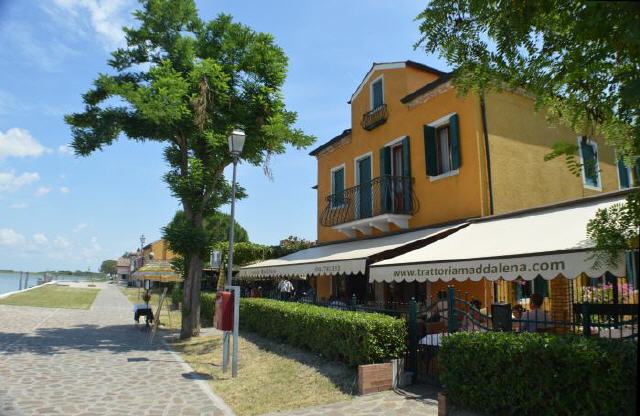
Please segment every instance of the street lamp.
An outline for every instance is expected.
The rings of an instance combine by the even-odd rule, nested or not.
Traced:
[[[232,156],[233,160],[232,194],[231,199],[230,227],[229,232],[229,236],[227,282],[228,287],[232,285],[233,250],[234,238],[235,208],[236,184],[237,165],[239,160],[239,157],[243,149],[246,137],[245,133],[241,130],[234,130],[228,138],[229,150]]]
[[[234,234],[235,216],[236,176],[237,172],[237,165],[244,146],[246,136],[242,130],[235,129],[228,138],[229,150],[233,159],[232,193],[231,200],[231,206],[229,236],[228,259],[227,282],[227,286],[231,288],[232,284]],[[238,368],[238,342],[239,312],[239,295],[238,288],[235,288],[234,293],[233,333],[232,377],[236,377]],[[226,371],[228,359],[229,341],[229,334],[225,331],[223,353],[223,371]]]
[[[141,234],[140,239],[140,264],[138,268],[141,267],[144,263],[144,258],[143,249],[146,239],[144,235],[145,234]],[[136,282],[139,288],[138,295],[138,299],[140,299],[141,286],[140,286],[139,282]]]

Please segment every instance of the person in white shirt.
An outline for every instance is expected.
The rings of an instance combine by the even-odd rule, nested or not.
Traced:
[[[289,300],[291,295],[291,294],[294,290],[293,284],[288,280],[284,279],[279,283],[278,287],[280,294],[281,300]]]

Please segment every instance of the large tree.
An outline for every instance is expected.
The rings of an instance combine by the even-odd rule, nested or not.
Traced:
[[[173,195],[180,199],[185,220],[183,231],[188,234],[190,243],[182,247],[187,269],[184,290],[181,337],[186,339],[199,332],[200,284],[203,261],[208,249],[206,233],[203,226],[204,218],[229,199],[230,187],[223,175],[224,168],[232,162],[226,139],[234,128],[242,128],[246,133],[247,139],[241,159],[255,165],[264,164],[272,154],[284,153],[287,144],[298,148],[308,146],[314,139],[295,128],[296,114],[286,109],[281,91],[286,76],[287,58],[270,34],[256,32],[223,14],[208,22],[201,20],[193,0],[145,0],[133,15],[139,24],[134,28],[124,28],[127,46],[116,50],[108,63],[112,70],[97,77],[92,88],[84,95],[85,111],[66,116],[66,122],[72,126],[74,152],[84,157],[111,144],[121,136],[137,141],[155,141],[165,144],[165,158],[169,168],[165,179]]]
[[[628,166],[633,166],[640,152],[640,3],[555,0],[521,1],[487,0],[432,0],[418,18],[422,35],[416,45],[429,53],[437,53],[455,68],[454,82],[463,95],[472,89],[481,96],[489,90],[523,89],[534,96],[538,109],[544,108],[551,121],[569,126],[578,133],[589,136],[602,136],[608,145],[613,146]],[[637,247],[638,229],[640,224],[639,195],[635,193],[628,198],[627,204],[602,213],[589,224],[588,232],[602,255],[598,259],[614,263],[620,250]],[[572,172],[581,172],[575,155],[578,149],[574,143],[556,143],[545,159],[565,156]],[[634,186],[639,185],[636,170],[632,169]]]

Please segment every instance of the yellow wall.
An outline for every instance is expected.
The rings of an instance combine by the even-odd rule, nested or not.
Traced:
[[[380,172],[379,161],[379,150],[386,144],[407,134],[410,138],[411,172],[415,180],[413,188],[420,205],[419,211],[411,218],[409,226],[413,228],[465,218],[479,216],[483,213],[482,203],[485,199],[481,194],[481,163],[483,163],[480,131],[479,103],[476,97],[459,98],[452,88],[425,103],[410,107],[400,102],[401,98],[435,76],[410,68],[376,71],[352,102],[352,136],[333,150],[321,152],[318,156],[318,212],[320,216],[326,205],[326,197],[331,194],[331,169],[345,163],[345,188],[355,186],[355,159],[370,151],[372,158],[372,177],[378,177]],[[460,174],[431,182],[426,174],[426,169],[423,126],[451,113],[459,114],[460,131],[461,161]],[[368,132],[359,125],[363,114],[369,110],[369,83],[375,80],[380,73],[384,73],[384,100],[388,107],[389,115],[387,122]],[[318,241],[323,242],[345,239],[345,235],[328,227],[324,227],[318,223]]]
[[[175,254],[170,250],[166,241],[161,239],[153,242],[145,247],[143,251],[143,255],[147,258],[151,252],[154,254],[154,260],[172,261],[175,257]]]
[[[577,144],[578,134],[565,127],[552,125],[546,120],[544,112],[535,112],[533,100],[517,94],[504,92],[489,94],[486,98],[487,125],[489,133],[490,152],[494,208],[496,214],[563,201],[575,199],[600,193],[583,187],[582,177],[577,177],[568,170],[564,157],[545,162],[544,155],[550,152],[553,144],[562,141]],[[618,190],[618,181],[613,149],[604,145],[602,139],[596,139],[598,146],[598,156],[601,172],[602,192]]]

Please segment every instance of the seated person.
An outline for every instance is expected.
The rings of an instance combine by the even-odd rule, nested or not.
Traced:
[[[521,324],[520,330],[524,332],[538,332],[552,326],[547,322],[551,320],[546,311],[541,309],[544,300],[541,294],[535,293],[530,296],[530,310],[523,313],[521,318],[523,322]]]

